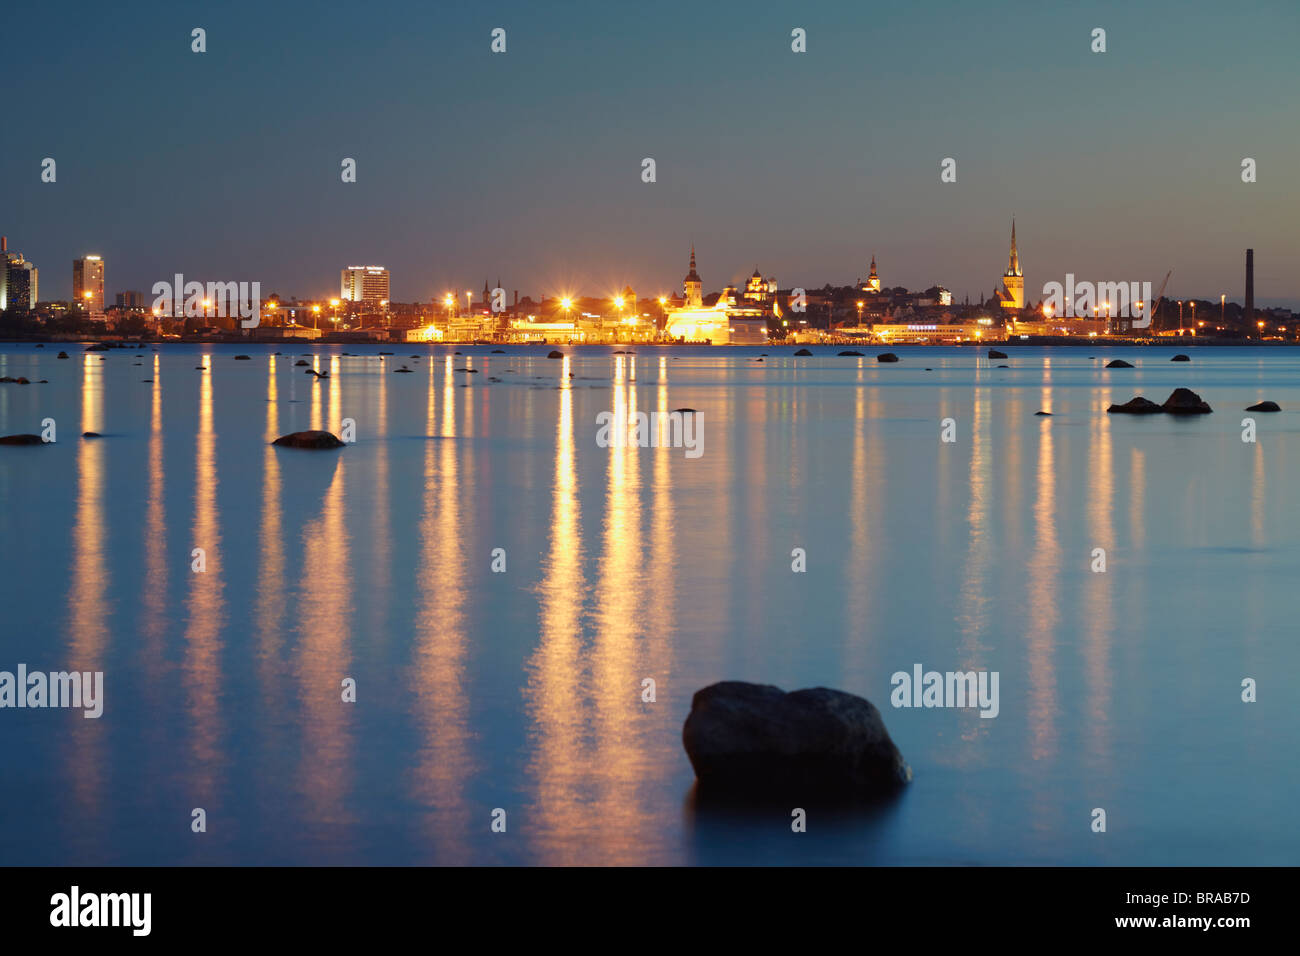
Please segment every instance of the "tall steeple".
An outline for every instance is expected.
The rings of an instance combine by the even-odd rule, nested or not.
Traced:
[[[697,273],[694,247],[692,243],[691,250],[689,271],[684,280],[685,308],[702,308],[702,281]]]
[[[1022,274],[1019,263],[1016,239],[1015,220],[1013,216],[1011,239],[1009,265],[1006,276],[1021,276]]]

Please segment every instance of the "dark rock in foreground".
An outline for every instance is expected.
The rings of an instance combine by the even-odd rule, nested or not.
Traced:
[[[1157,414],[1165,411],[1161,406],[1141,396],[1138,396],[1121,405],[1115,404],[1110,405],[1107,410],[1108,413],[1143,414]]]
[[[1185,354],[1179,353],[1171,357],[1170,361],[1175,362],[1190,362],[1190,358]]]
[[[909,781],[912,773],[887,732],[878,709],[864,698],[823,687],[786,693],[774,686],[731,681],[716,683],[695,693],[683,730],[683,744],[697,776],[701,792],[720,793],[756,802],[784,796],[793,799],[865,800],[890,794]]]
[[[1135,366],[1122,359],[1114,359],[1106,364],[1105,368],[1132,368]]]
[[[793,353],[795,357],[810,357],[813,353],[809,350],[805,348],[802,348]]]
[[[1212,409],[1199,395],[1189,389],[1179,387],[1166,400],[1162,407],[1165,412],[1176,415],[1199,414],[1211,413]]]
[[[18,434],[0,437],[0,445],[37,445],[44,444],[40,435],[28,434]]]
[[[344,443],[336,436],[329,432],[312,430],[292,433],[282,436],[271,443],[277,446],[308,449],[331,449],[344,447]]]
[[[1007,359],[1009,355],[999,350],[993,349],[989,349],[987,355],[988,359]]]
[[[900,361],[899,357],[894,353],[888,352],[877,354],[876,359],[879,363],[895,363]]]
[[[556,350],[551,350],[546,357],[549,359],[559,359],[564,357],[560,351]]]
[[[837,353],[839,357],[862,357],[863,353],[851,350],[844,350]]]
[[[1246,408],[1247,411],[1260,412],[1281,412],[1280,405],[1272,401],[1266,400]]]

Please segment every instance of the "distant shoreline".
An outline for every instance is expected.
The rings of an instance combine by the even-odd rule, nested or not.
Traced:
[[[1192,337],[1117,339],[1079,339],[1056,337],[1034,337],[1003,341],[947,343],[797,343],[776,342],[711,346],[705,343],[658,343],[470,342],[392,342],[337,339],[288,339],[272,341],[243,338],[236,336],[173,339],[70,336],[40,336],[16,338],[0,338],[0,345],[46,344],[85,345],[105,344],[114,347],[177,345],[237,345],[242,347],[285,348],[332,346],[378,348],[389,350],[411,347],[433,350],[439,349],[480,348],[607,350],[666,349],[728,349],[744,351],[818,349],[887,351],[899,348],[949,348],[979,350],[985,349],[1052,348],[1151,348],[1180,350],[1207,347],[1249,347],[1292,348],[1300,345],[1300,341],[1287,341],[1228,338]]]

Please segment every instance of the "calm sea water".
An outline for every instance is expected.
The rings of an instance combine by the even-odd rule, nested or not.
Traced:
[[[0,346],[0,374],[50,382],[0,386],[0,434],[35,431],[55,419],[55,446],[0,449],[1,669],[103,671],[106,709],[98,721],[67,710],[0,710],[0,863],[1295,864],[1300,851],[1292,810],[1300,797],[1297,590],[1300,573],[1300,351],[1194,348],[1190,365],[1168,363],[1169,350],[1014,349],[1004,370],[970,349],[899,349],[901,364],[768,350],[582,350],[559,362],[534,349],[413,349],[343,356],[341,347],[178,346],[100,353]],[[721,679],[846,689],[874,701],[915,774],[899,799],[872,813],[810,817],[807,833],[792,834],[787,812],[740,814],[697,809],[680,733],[694,690]],[[891,673],[985,669],[1000,673],[1000,713],[890,707]],[[703,414],[704,451],[597,447],[598,413],[688,407]],[[1105,407],[1141,393],[1159,402],[1179,384],[1197,389],[1216,411],[1196,419],[1108,417]],[[304,428],[338,428],[354,419],[357,443],[328,454],[272,448],[271,438]],[[1258,416],[1258,442],[1242,442],[1243,407],[1268,397],[1286,411]],[[293,365],[301,351],[330,377],[319,381]],[[793,548],[806,549],[807,573],[791,572]],[[1246,677],[1258,680],[1258,702],[1241,702]],[[192,809],[206,810],[207,832],[191,832]],[[356,680],[356,703],[341,702],[342,679]],[[1135,370],[1102,370],[1110,357],[1130,358]],[[1094,548],[1106,549],[1107,572],[1091,572]],[[191,571],[192,548],[206,550],[206,572]],[[1107,811],[1107,833],[1090,830],[1096,807]],[[493,809],[506,810],[506,833],[491,832]],[[951,417],[957,440],[940,442],[941,419]],[[643,679],[656,681],[656,701],[642,701]]]

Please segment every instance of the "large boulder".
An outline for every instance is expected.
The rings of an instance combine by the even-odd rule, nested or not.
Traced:
[[[272,444],[277,446],[308,449],[333,449],[343,447],[345,443],[330,432],[314,430],[291,433],[276,439]]]
[[[1118,413],[1142,415],[1147,414],[1159,414],[1165,410],[1161,406],[1141,396],[1137,396],[1122,405],[1116,404],[1109,405],[1107,413]]]
[[[899,357],[894,353],[890,352],[886,352],[877,354],[876,358],[879,363],[895,363],[900,361]]]
[[[1189,389],[1180,387],[1174,390],[1162,405],[1162,409],[1168,413],[1178,415],[1203,414],[1211,413],[1212,409],[1199,395]]]
[[[910,780],[912,773],[887,732],[878,709],[866,699],[845,692],[819,687],[786,693],[776,686],[729,681],[716,683],[695,693],[683,730],[683,744],[697,776],[701,793],[738,797],[757,802],[786,797],[793,799],[861,800],[888,795]]]
[[[1266,400],[1248,407],[1244,410],[1256,412],[1281,412],[1280,406],[1277,403],[1270,400]]]
[[[1122,359],[1114,359],[1107,363],[1105,367],[1108,368],[1133,368],[1134,366],[1130,363]]]

